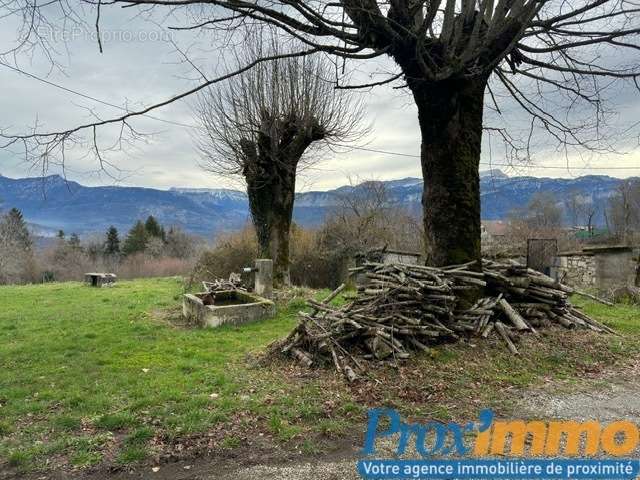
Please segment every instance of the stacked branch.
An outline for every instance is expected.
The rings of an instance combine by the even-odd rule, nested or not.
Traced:
[[[243,291],[247,291],[244,285],[240,274],[236,273],[231,273],[228,279],[218,278],[211,281],[203,281],[202,284],[204,288],[205,292],[211,293],[221,291],[238,290]]]
[[[365,372],[369,361],[391,361],[407,359],[415,352],[427,350],[435,344],[471,337],[487,338],[493,335],[499,338],[513,354],[518,354],[517,341],[522,332],[536,334],[536,329],[556,324],[566,328],[579,328],[599,332],[614,333],[611,329],[586,315],[568,302],[570,294],[579,293],[543,274],[514,263],[501,263],[485,260],[480,273],[474,263],[438,268],[417,265],[368,263],[351,271],[367,278],[354,298],[340,308],[328,304],[345,286],[342,286],[322,302],[307,300],[312,312],[300,312],[298,325],[288,337],[276,343],[274,347],[308,367],[331,364],[351,382]],[[471,306],[464,306],[464,299],[480,288],[486,295]]]

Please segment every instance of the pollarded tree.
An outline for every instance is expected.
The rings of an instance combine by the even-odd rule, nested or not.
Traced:
[[[327,80],[333,74],[333,65],[318,55],[312,56],[281,58],[260,64],[225,83],[201,93],[198,98],[196,114],[202,133],[196,142],[208,169],[219,175],[241,175],[246,184],[250,210],[262,257],[274,259],[274,281],[278,284],[289,284],[289,246],[297,175],[300,166],[314,159],[321,148],[337,142],[343,143],[356,138],[363,131],[357,127],[362,117],[360,104],[344,91],[336,91]],[[268,56],[277,56],[284,52],[273,39],[265,45],[263,37],[252,37],[238,63],[247,64]]]
[[[305,46],[296,53],[298,57],[323,51],[349,61],[388,56],[396,66],[396,72],[369,85],[375,86],[402,78],[417,108],[421,137],[421,163],[424,180],[423,204],[426,250],[431,264],[460,263],[480,258],[480,218],[479,165],[486,104],[500,114],[505,94],[532,117],[531,132],[544,129],[560,148],[608,150],[603,123],[612,113],[603,107],[604,92],[617,81],[637,82],[640,75],[639,8],[634,0],[601,0],[568,2],[564,0],[343,0],[332,2],[316,0],[114,0],[107,2],[84,1],[95,8],[98,27],[100,8],[123,6],[172,13],[166,18],[185,20],[179,28],[207,32],[221,30],[243,34],[257,23],[274,26],[285,36],[297,38]],[[20,135],[4,134],[8,144],[23,143],[28,156],[45,152],[47,160],[54,155],[63,156],[64,146],[85,130],[93,139],[97,158],[101,161],[95,137],[96,127],[118,122],[135,136],[130,120],[197,92],[230,76],[226,76],[204,80],[197,86],[158,103],[114,118],[96,121],[62,131]],[[10,0],[2,5],[9,15],[19,15],[27,22],[17,47],[47,46],[47,38],[37,36],[54,4],[68,17],[73,6],[66,0],[52,0],[41,5],[32,0]],[[511,144],[510,136],[501,128],[496,132]],[[555,110],[560,102],[566,107],[566,112]],[[238,73],[254,66],[255,62],[240,68]],[[502,88],[499,95],[491,85]],[[523,143],[527,151],[530,136]]]

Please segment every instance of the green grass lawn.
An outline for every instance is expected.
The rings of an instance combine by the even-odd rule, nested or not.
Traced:
[[[205,432],[243,412],[264,417],[266,427],[285,440],[297,433],[297,429],[288,425],[294,408],[311,422],[317,420],[322,412],[304,404],[319,400],[320,390],[302,385],[280,393],[281,384],[246,367],[245,355],[290,332],[302,301],[292,302],[274,319],[237,328],[203,329],[179,328],[164,320],[166,316],[152,314],[159,309],[175,308],[180,302],[183,285],[179,279],[152,279],[120,282],[113,288],[95,289],[76,283],[54,284],[0,288],[0,455],[12,465],[23,468],[43,466],[44,460],[59,457],[61,462],[79,466],[100,463],[105,456],[118,464],[142,460],[153,451],[154,436],[167,443],[173,439]],[[237,440],[230,436],[225,443],[232,446]],[[265,396],[274,397],[265,404]]]
[[[260,368],[246,356],[262,349],[271,341],[287,334],[296,323],[295,313],[305,305],[300,298],[279,306],[277,318],[240,327],[212,329],[187,329],[170,321],[178,319],[183,283],[180,279],[152,279],[120,282],[113,288],[95,289],[76,283],[0,287],[0,463],[23,470],[80,467],[99,464],[128,464],[176,453],[177,446],[205,448],[234,449],[260,435],[275,443],[305,452],[316,451],[315,436],[324,438],[362,430],[366,405],[393,405],[413,413],[448,418],[486,405],[467,404],[468,411],[454,402],[473,396],[486,404],[500,400],[499,389],[526,386],[547,375],[570,376],[584,367],[637,353],[640,318],[639,307],[625,306],[610,308],[583,302],[584,310],[631,336],[624,338],[596,335],[580,341],[600,346],[592,349],[575,348],[575,331],[559,338],[560,347],[523,349],[522,360],[515,362],[497,340],[475,350],[463,345],[447,345],[396,370],[389,368],[377,372],[389,382],[367,381],[349,387],[330,370],[311,371],[283,362]]]
[[[582,298],[582,297],[575,296],[571,299],[574,304],[583,308],[584,312],[601,321],[620,332],[635,335],[640,334],[640,306],[629,304],[616,304],[615,307],[611,307]]]

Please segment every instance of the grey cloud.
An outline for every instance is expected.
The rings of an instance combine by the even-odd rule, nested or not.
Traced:
[[[167,30],[116,9],[104,8],[102,29],[105,36],[104,53],[100,55],[91,29],[80,32],[68,42],[69,56],[61,56],[66,75],[54,70],[47,79],[115,104],[138,107],[165,99],[194,85],[194,72],[180,61],[180,55],[159,35]],[[199,158],[193,147],[189,129],[144,118],[132,121],[136,128],[146,132],[159,132],[144,143],[140,143],[124,152],[109,153],[109,160],[122,170],[122,182],[126,184],[165,188],[176,186],[208,187],[227,186],[230,182],[204,172],[199,165]],[[118,110],[64,92],[20,75],[0,66],[0,77],[4,94],[0,96],[0,127],[11,127],[15,132],[28,130],[37,116],[45,130],[69,127],[90,118],[86,110],[76,105],[93,108],[100,117],[114,116]],[[368,148],[418,155],[420,144],[416,110],[409,95],[385,86],[368,93],[360,93],[365,100],[368,120],[372,123],[372,132],[365,143]],[[346,176],[387,179],[420,175],[419,159],[353,150],[346,153],[330,155],[316,168],[310,170],[300,184],[306,189],[330,188],[344,183]],[[189,47],[207,73],[219,72],[225,62],[214,39],[198,38],[184,34],[173,37],[184,49]],[[621,122],[629,122],[639,116],[640,98],[631,85],[618,87],[613,106],[621,112]],[[88,163],[78,153],[70,155],[69,176],[85,183],[94,184],[114,182],[109,177],[90,174],[98,165]],[[6,151],[0,151],[0,173],[15,177],[40,173]],[[178,102],[152,114],[179,123],[193,124],[188,102]],[[377,68],[394,70],[389,60],[360,64],[352,80],[371,80],[369,75]],[[501,104],[510,125],[521,128],[527,125],[528,117],[512,104]],[[21,67],[42,76],[47,75],[48,65],[40,55],[32,59],[20,58]],[[509,172],[549,176],[582,174],[588,171],[547,170],[533,167]],[[640,165],[638,154],[623,158],[592,160],[592,166],[624,165]],[[563,166],[563,156],[543,149],[535,161],[541,166]],[[0,24],[0,50],[5,50],[14,39],[16,25],[6,25]],[[489,159],[488,143],[484,141],[483,162],[504,163],[502,151],[496,145]],[[106,129],[101,134],[100,143],[106,146],[113,137],[113,131]],[[625,175],[633,172],[611,170],[598,172]],[[587,164],[576,157],[572,161],[581,166]],[[544,147],[544,138],[536,142]],[[487,121],[495,120],[488,112]]]

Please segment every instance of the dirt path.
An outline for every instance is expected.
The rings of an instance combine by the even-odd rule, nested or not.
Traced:
[[[621,370],[605,372],[592,379],[587,379],[586,385],[581,386],[577,392],[551,393],[552,388],[547,388],[524,397],[521,405],[530,417],[581,420],[587,420],[592,419],[607,422],[619,420],[629,420],[640,424],[640,358]]]
[[[357,448],[346,445],[343,451],[332,453],[329,458],[282,461],[269,460],[264,464],[251,465],[252,462],[242,458],[217,461],[205,457],[193,461],[165,464],[155,468],[148,466],[129,471],[111,472],[102,471],[77,474],[66,472],[51,474],[36,474],[25,476],[18,475],[0,478],[15,480],[147,480],[353,480],[360,479],[355,470],[355,463],[357,459]]]

